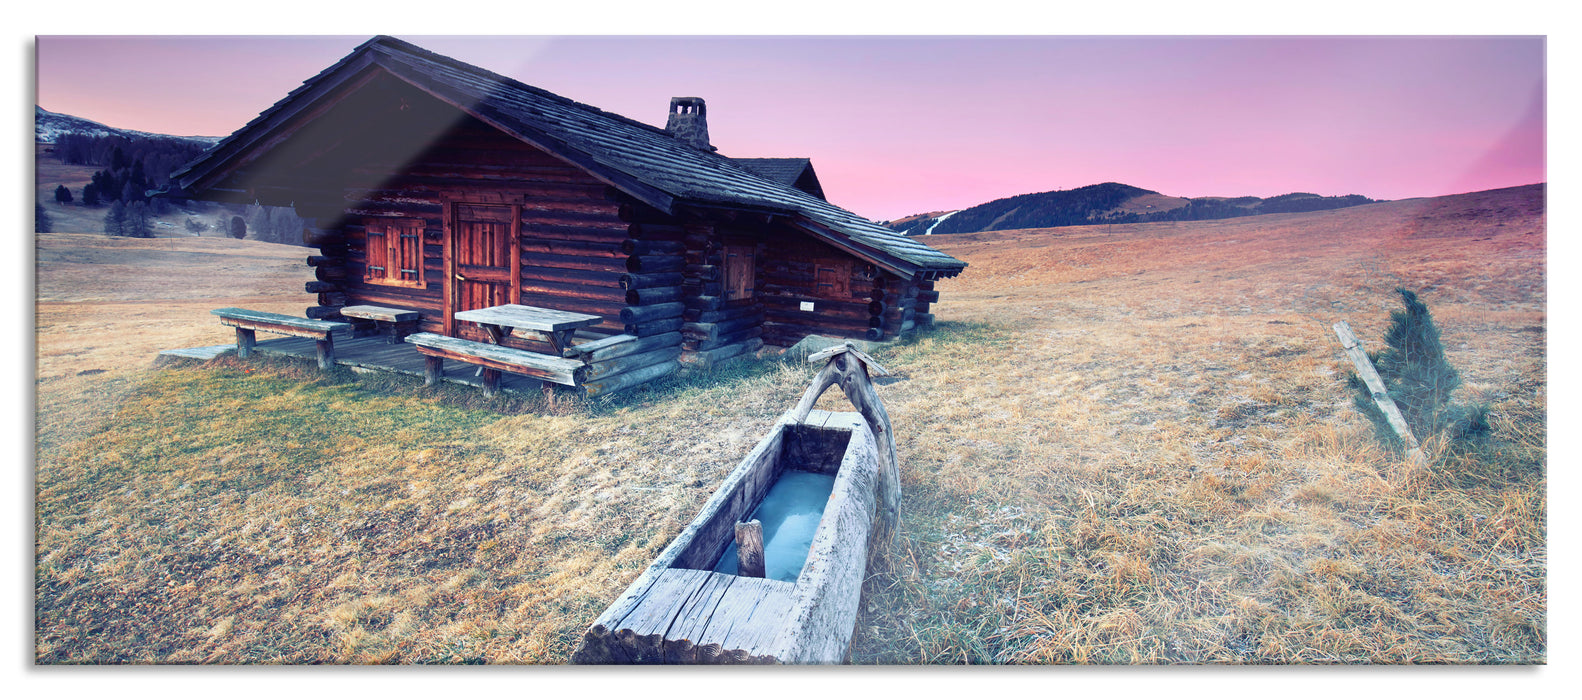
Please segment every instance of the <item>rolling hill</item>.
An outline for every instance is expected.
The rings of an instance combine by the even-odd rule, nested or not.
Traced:
[[[207,147],[219,142],[224,137],[196,136],[177,136],[122,129],[108,126],[98,122],[71,115],[51,112],[35,105],[35,138],[38,143],[55,143],[64,135],[73,134],[94,137],[121,136],[130,139],[146,139],[188,141]]]
[[[888,222],[887,226],[906,235],[924,235],[1120,223],[1210,220],[1262,214],[1309,212],[1355,206],[1378,201],[1358,195],[1333,197],[1307,193],[1292,193],[1269,198],[1250,197],[1175,197],[1128,185],[1110,182],[1068,190],[1025,194],[996,200],[962,210],[914,215]]]

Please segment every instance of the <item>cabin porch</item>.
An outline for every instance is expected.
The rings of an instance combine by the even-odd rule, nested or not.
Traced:
[[[566,356],[580,358],[588,365],[578,371],[576,382],[563,389],[591,396],[608,394],[671,374],[679,369],[679,349],[643,352],[658,341],[668,344],[671,338],[638,339],[622,336],[576,343],[573,348],[586,347],[586,352],[567,351]],[[387,372],[425,379],[432,364],[417,346],[410,343],[391,343],[383,336],[340,337],[334,342],[333,364],[347,367],[358,372]],[[310,360],[321,358],[318,343],[311,338],[291,337],[258,338],[250,348],[253,353]],[[436,380],[481,388],[485,386],[486,371],[478,365],[452,361],[442,363]],[[507,371],[500,371],[497,390],[524,393],[562,385]],[[235,344],[164,351],[161,355],[173,358],[208,359],[236,349]]]
[[[336,341],[334,364],[360,372],[384,372],[409,375],[423,380],[425,369],[425,359],[415,346],[405,343],[389,344],[383,337],[369,336]],[[254,353],[311,360],[316,356],[315,341],[304,338],[281,337],[258,340],[253,349]],[[441,381],[476,387],[482,387],[482,375],[479,366],[451,362],[443,364]],[[509,373],[502,373],[499,387],[502,391],[523,393],[541,391],[545,383],[537,379]]]

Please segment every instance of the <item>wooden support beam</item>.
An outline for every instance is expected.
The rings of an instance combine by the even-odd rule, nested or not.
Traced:
[[[246,359],[250,357],[256,344],[256,334],[254,330],[249,328],[237,327],[235,332],[237,347],[237,355],[239,358]]]
[[[444,358],[436,356],[425,356],[424,385],[426,387],[434,386],[443,376],[443,371]]]
[[[316,346],[316,357],[319,369],[324,370],[329,370],[335,365],[335,355],[332,335],[323,338],[315,340]]]

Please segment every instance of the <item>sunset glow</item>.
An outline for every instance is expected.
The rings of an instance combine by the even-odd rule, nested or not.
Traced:
[[[695,95],[707,99],[712,142],[729,157],[810,157],[832,202],[875,220],[960,208],[1007,196],[1114,181],[1178,196],[1272,196],[1296,191],[1390,199],[1449,194],[1545,181],[1546,44],[1542,37],[504,37],[401,37],[417,45],[633,119],[662,127],[670,96]],[[120,128],[183,135],[227,135],[369,37],[66,37],[44,36],[37,39],[37,104]]]

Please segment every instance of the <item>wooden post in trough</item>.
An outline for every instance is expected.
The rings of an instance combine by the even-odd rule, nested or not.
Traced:
[[[734,533],[738,551],[738,576],[757,578],[765,578],[766,568],[762,526],[759,520],[755,519],[750,521],[736,523]]]
[[[1334,324],[1333,328],[1343,347],[1345,352],[1372,395],[1373,399],[1385,416],[1390,426],[1406,445],[1408,459],[1415,464],[1421,462],[1422,456],[1420,446],[1394,401],[1389,396],[1386,386],[1362,347],[1359,340],[1344,320]]]

